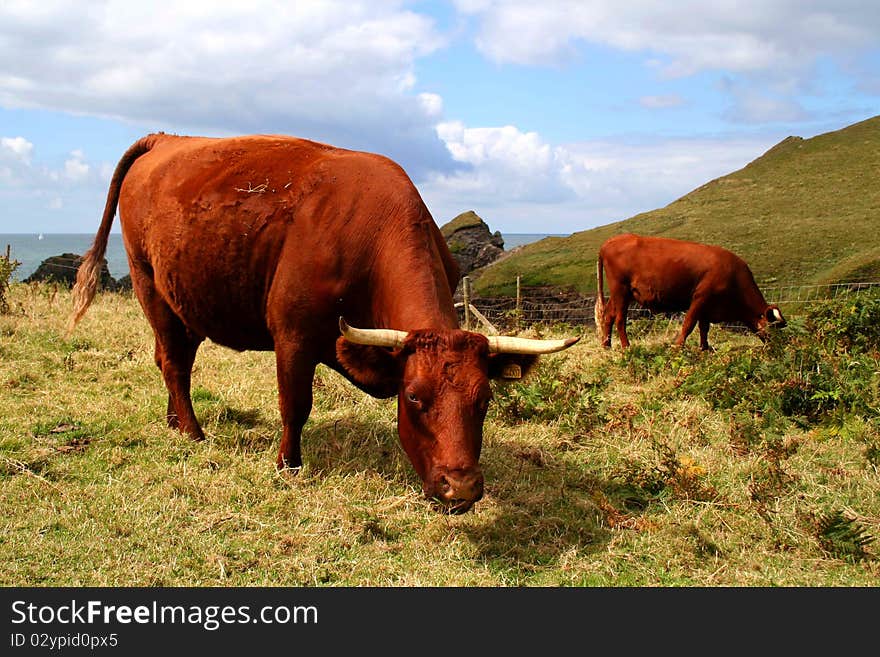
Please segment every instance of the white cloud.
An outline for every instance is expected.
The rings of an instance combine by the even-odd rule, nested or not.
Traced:
[[[708,180],[743,166],[779,139],[657,139],[552,143],[538,132],[509,125],[504,113],[489,128],[446,117],[443,97],[417,86],[417,62],[447,45],[435,23],[407,0],[305,0],[295,3],[171,2],[130,3],[119,0],[89,3],[63,1],[0,3],[0,105],[115,118],[154,130],[208,134],[282,132],[391,155],[410,173],[440,223],[467,209],[477,209],[496,228],[512,232],[527,224],[553,233],[580,230],[662,206]],[[583,43],[635,54],[662,79],[723,70],[721,89],[733,103],[724,117],[737,123],[802,119],[805,113],[795,100],[818,56],[846,51],[853,56],[852,71],[862,63],[853,53],[874,43],[880,28],[880,5],[849,0],[740,0],[664,2],[657,0],[546,0],[455,0],[455,7],[477,25],[477,47],[495,62],[529,65],[562,65],[584,54]],[[4,137],[0,144],[0,184],[40,193],[44,206],[57,200],[74,209],[73,189],[92,195],[85,204],[101,207],[113,164],[91,162],[78,150],[48,165],[34,164],[35,148],[25,137]],[[639,97],[641,107],[658,110],[685,104],[675,93]]]
[[[793,96],[755,85],[742,83],[725,77],[720,84],[733,100],[731,107],[725,113],[725,118],[729,121],[735,123],[763,123],[783,121],[789,121],[796,122],[807,118],[807,113]]]
[[[438,96],[413,94],[415,60],[440,48],[445,42],[430,18],[408,9],[404,0],[314,0],[291,3],[256,1],[251,3],[158,1],[138,4],[120,0],[85,4],[71,0],[48,3],[0,3],[0,104],[9,107],[36,107],[73,113],[119,118],[155,129],[206,134],[277,132],[302,135],[348,147],[387,153],[415,172],[451,164],[432,127],[443,107]]]
[[[478,47],[495,61],[531,64],[562,62],[575,56],[578,41],[605,45],[627,51],[661,54],[666,61],[664,72],[673,76],[688,75],[702,70],[722,68],[734,71],[753,71],[773,68],[800,69],[820,53],[831,53],[876,45],[876,35],[880,30],[880,9],[870,3],[829,0],[724,0],[706,3],[701,0],[686,0],[670,3],[665,0],[555,0],[539,3],[528,0],[488,0],[478,3],[459,0],[455,3],[460,12],[475,16],[479,22]]]
[[[536,132],[523,132],[512,126],[484,128],[468,128],[460,122],[447,122],[437,125],[437,132],[456,161],[466,166],[453,173],[432,175],[429,184],[453,194],[458,190],[464,193],[482,197],[488,202],[499,196],[524,202],[548,202],[566,197],[570,192],[558,176],[563,163],[558,160],[562,154],[544,142]]]
[[[0,193],[7,193],[5,201],[9,205],[16,197],[10,194],[17,194],[19,199],[34,199],[42,207],[54,210],[65,208],[64,199],[76,195],[86,194],[102,181],[94,173],[94,167],[87,161],[84,151],[77,149],[70,152],[64,162],[56,166],[51,166],[38,160],[34,162],[36,151],[33,143],[22,137],[0,137]],[[9,218],[21,222],[21,217],[16,215]]]
[[[880,31],[880,4],[849,0],[722,0],[715,2],[684,0],[671,3],[665,0],[551,0],[537,4],[530,0],[486,0],[479,2],[458,0],[455,4],[461,13],[472,16],[477,24],[476,47],[495,62],[532,66],[563,65],[583,56],[585,43],[644,56],[644,64],[662,79],[681,78],[708,71],[759,84],[771,93],[732,94],[727,118],[739,122],[762,122],[801,119],[804,115],[794,99],[796,92],[814,88],[819,60],[830,58],[853,70],[859,90],[876,93],[876,66],[852,66],[863,55],[866,61],[877,48],[877,35]],[[642,102],[657,102],[659,98],[648,97]]]
[[[550,147],[542,142],[537,133],[533,132],[523,133],[511,125],[495,128],[466,128],[460,121],[437,124],[437,132],[457,161],[475,164],[501,164],[505,167],[527,172],[545,168],[551,155]]]
[[[418,97],[423,110],[428,117],[437,118],[441,117],[443,112],[443,104],[442,97],[436,94],[430,93],[421,93]]]
[[[779,140],[774,137],[742,138],[669,138],[631,142],[597,140],[551,146],[534,133],[525,133],[512,126],[496,128],[468,128],[457,121],[438,126],[438,132],[455,158],[468,167],[452,174],[436,175],[418,186],[438,224],[443,224],[464,210],[475,209],[489,224],[492,229],[504,232],[573,232],[624,219],[644,211],[662,207],[708,181],[741,168]]]
[[[31,161],[35,145],[23,137],[17,137],[0,137],[0,182],[4,187],[15,188],[23,188],[31,176],[32,168]]]
[[[14,138],[6,137],[0,138],[0,157],[10,157],[29,165],[34,145],[23,137],[19,136]]]
[[[650,109],[663,109],[675,107],[683,105],[684,103],[683,99],[678,94],[670,94],[668,95],[664,95],[644,96],[639,99],[639,104],[644,107]]]
[[[84,154],[81,150],[76,150],[71,153],[69,158],[64,162],[64,173],[67,178],[73,181],[77,181],[85,179],[88,175],[90,171],[90,165],[84,161]]]

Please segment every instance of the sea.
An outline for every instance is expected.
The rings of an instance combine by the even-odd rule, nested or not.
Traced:
[[[11,259],[21,263],[11,277],[16,281],[22,281],[36,271],[42,261],[50,257],[69,253],[81,256],[89,249],[94,238],[94,233],[59,234],[16,233],[14,234],[0,234],[0,255],[5,255],[8,245]],[[111,277],[118,279],[128,274],[129,270],[127,259],[120,233],[110,233],[106,256]],[[502,233],[505,251],[552,236],[564,237],[564,234],[528,233]]]

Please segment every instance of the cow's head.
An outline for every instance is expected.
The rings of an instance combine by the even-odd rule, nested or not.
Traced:
[[[768,328],[784,328],[787,323],[777,304],[769,304],[763,313],[757,320],[753,328],[762,339],[766,339]]]
[[[410,332],[382,329],[358,329],[350,327],[340,318],[341,337],[337,340],[337,358],[352,380],[376,397],[398,396],[398,434],[404,449],[422,481],[425,495],[436,500],[447,510],[454,513],[466,512],[483,494],[483,477],[479,462],[482,443],[482,427],[492,393],[489,380],[501,377],[517,378],[526,374],[540,355],[566,349],[580,339],[540,340],[485,335],[461,330],[415,330]]]

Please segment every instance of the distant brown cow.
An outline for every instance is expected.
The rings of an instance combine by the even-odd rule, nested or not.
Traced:
[[[699,325],[701,350],[709,350],[708,335],[710,323],[729,322],[742,323],[764,340],[768,326],[783,328],[786,323],[778,306],[766,302],[747,264],[740,257],[721,247],[667,238],[624,234],[608,238],[600,247],[597,265],[597,295],[594,309],[597,329],[602,346],[611,347],[611,329],[616,322],[622,349],[629,346],[626,330],[627,310],[633,301],[653,312],[686,312],[676,345],[682,346],[695,326]],[[608,277],[609,297],[607,307],[603,297],[603,267]]]
[[[220,139],[156,134],[146,136],[127,149],[113,174],[99,231],[81,266],[74,292],[73,328],[95,296],[98,271],[118,203],[133,288],[155,335],[155,358],[169,392],[167,422],[197,440],[205,437],[194,413],[190,394],[191,372],[198,347],[204,339],[238,350],[272,350],[275,355],[283,433],[277,458],[278,468],[301,467],[300,433],[311,411],[313,378],[319,362],[332,368],[375,397],[398,396],[398,434],[404,449],[423,482],[424,493],[452,512],[464,512],[483,495],[483,477],[479,464],[483,422],[491,395],[489,380],[513,369],[523,373],[543,354],[567,348],[578,340],[532,340],[460,331],[452,296],[460,274],[443,237],[413,184],[399,165],[384,157],[285,136],[258,135]]]

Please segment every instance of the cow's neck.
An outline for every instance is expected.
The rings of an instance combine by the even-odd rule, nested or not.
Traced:
[[[416,243],[404,241],[392,250],[381,255],[374,267],[372,315],[376,326],[405,330],[423,328],[446,329],[458,328],[458,320],[441,257],[433,240],[424,238]]]
[[[748,280],[741,284],[741,292],[743,301],[748,309],[755,315],[760,316],[767,310],[768,305],[763,295],[750,272],[749,273]]]

